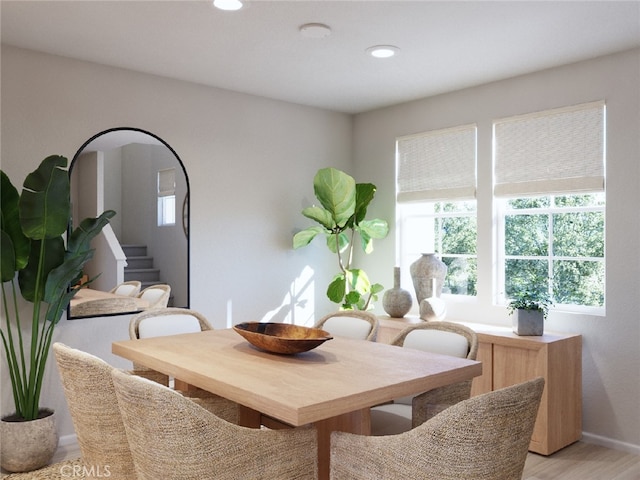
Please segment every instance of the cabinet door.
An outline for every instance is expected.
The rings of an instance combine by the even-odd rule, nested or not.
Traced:
[[[493,390],[496,390],[532,379],[538,376],[543,376],[544,372],[540,370],[539,366],[540,354],[540,349],[536,349],[520,348],[494,344],[493,349]]]
[[[532,379],[539,376],[545,376],[544,368],[545,362],[544,347],[539,349],[519,348],[500,345],[493,345],[494,362],[493,377],[493,389],[496,390]],[[531,441],[530,450],[540,452],[546,449],[548,427],[547,422],[548,415],[547,410],[547,390],[545,387]]]

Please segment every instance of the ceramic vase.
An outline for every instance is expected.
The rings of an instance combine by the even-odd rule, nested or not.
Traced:
[[[56,425],[55,415],[52,411],[47,410],[48,415],[29,421],[9,421],[10,417],[4,417],[0,423],[1,453],[1,465],[4,470],[11,472],[29,472],[48,465],[56,451],[58,444],[58,436]]]
[[[383,308],[388,315],[393,318],[400,318],[409,312],[412,305],[412,299],[411,295],[408,291],[401,288],[401,275],[400,267],[394,267],[394,287],[384,292],[382,304]]]
[[[448,268],[434,253],[423,253],[420,258],[411,264],[410,271],[418,303],[420,305],[424,299],[432,297],[440,297]]]

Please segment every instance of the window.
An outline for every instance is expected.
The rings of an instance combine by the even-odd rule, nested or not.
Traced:
[[[502,220],[501,230],[504,248],[500,271],[503,276],[501,280],[507,299],[524,288],[550,294],[557,305],[604,307],[604,193],[596,194],[534,197],[500,200],[500,207],[503,213],[498,217]]]
[[[605,304],[604,277],[605,200],[604,183],[605,142],[605,110],[603,101],[585,104],[499,120],[494,123],[494,191],[497,223],[497,302],[502,303],[524,289],[550,294],[556,306],[576,310],[586,307],[603,308]]]
[[[407,203],[398,205],[400,260],[401,272],[408,273],[411,263],[420,257],[421,253],[437,253],[441,260],[447,265],[448,269],[442,293],[476,296],[477,271],[476,248],[477,235],[476,216],[476,200],[468,201],[428,202]]]
[[[467,125],[398,138],[396,146],[397,178],[397,202],[398,262],[406,285],[409,278],[409,266],[423,253],[437,253],[448,269],[443,292],[460,295],[475,295],[477,279],[476,242],[477,237],[476,218],[476,125]]]
[[[158,226],[168,226],[175,225],[176,219],[175,185],[175,168],[159,170],[157,174],[157,184],[158,200],[157,202]]]

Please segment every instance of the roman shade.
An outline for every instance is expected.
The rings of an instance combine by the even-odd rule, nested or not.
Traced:
[[[494,195],[499,197],[593,192],[604,191],[605,128],[605,102],[600,101],[506,118],[494,122]]]
[[[397,172],[397,202],[453,200],[475,199],[476,189],[476,124],[425,132],[398,138],[396,144]]]

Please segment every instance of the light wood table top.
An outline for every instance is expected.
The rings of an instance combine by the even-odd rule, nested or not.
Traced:
[[[370,434],[369,407],[397,398],[430,390],[434,388],[470,379],[481,374],[482,367],[479,362],[373,342],[335,337],[311,351],[295,355],[275,355],[258,350],[230,329],[169,336],[114,342],[111,349],[114,354],[236,402],[251,412],[258,412],[293,426],[299,426],[314,423],[318,429],[320,478],[328,478],[329,443],[331,430],[340,430],[363,434]],[[259,426],[260,414],[254,424],[246,426]]]

